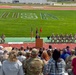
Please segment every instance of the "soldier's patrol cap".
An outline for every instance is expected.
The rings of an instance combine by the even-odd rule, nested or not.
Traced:
[[[34,50],[33,48],[31,54],[38,54],[39,50],[38,50],[34,48]]]
[[[26,52],[26,56],[29,56],[31,53],[32,52]]]

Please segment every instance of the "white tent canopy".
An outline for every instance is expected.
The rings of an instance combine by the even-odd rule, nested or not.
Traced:
[[[24,3],[28,4],[29,3],[34,3],[32,4],[36,3],[43,4],[47,3],[47,0],[0,0],[0,2],[2,2],[9,3],[7,2],[11,3],[17,1],[19,1],[19,3]]]
[[[0,2],[11,3],[12,3],[12,0],[0,0]]]

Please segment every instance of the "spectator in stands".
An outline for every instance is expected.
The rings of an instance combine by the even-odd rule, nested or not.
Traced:
[[[66,60],[66,58],[70,56],[67,52],[67,50],[65,49],[63,49],[63,52],[60,57],[65,60]]]
[[[22,67],[22,63],[17,59],[17,53],[14,49],[14,51],[11,51],[9,54],[8,60],[3,61],[2,67],[3,75],[24,75]]]
[[[47,65],[49,60],[51,59],[52,59],[52,50],[47,50],[47,53],[49,57],[49,59],[47,62],[45,59],[46,63],[44,63],[43,74],[46,75],[47,71],[47,69],[48,65]]]
[[[47,52],[48,51],[43,51],[42,56],[41,54],[42,61],[43,59],[44,64],[47,64],[50,58]]]
[[[26,52],[26,56],[25,54],[26,58],[25,60],[29,59],[31,56],[31,52]]]
[[[25,57],[26,55],[26,59],[22,62],[23,66],[23,69],[25,73],[25,63],[31,56],[31,52],[26,52]]]
[[[53,50],[47,50],[47,52],[50,58],[52,57]]]
[[[75,50],[72,49],[71,51],[71,55],[68,57],[67,57],[65,61],[66,61],[66,64],[70,59],[70,61],[74,60],[72,59],[76,57],[75,54]]]
[[[63,53],[64,47],[63,49],[59,49],[60,53],[61,56]]]
[[[76,59],[75,57],[72,61],[72,66],[73,74],[76,75]]]
[[[76,46],[74,50],[75,50],[75,56],[76,54]]]
[[[0,46],[0,54],[3,54],[4,53],[3,46]]]
[[[2,63],[3,61],[8,59],[8,51],[5,50],[3,54],[3,58]]]
[[[29,50],[30,53],[32,51],[32,47],[30,47]]]
[[[12,50],[17,50],[15,51],[21,50],[15,47],[12,47]]]
[[[29,47],[27,45],[27,49],[26,47],[25,52],[29,52]]]
[[[51,58],[53,51],[53,49],[51,45],[49,45],[49,47],[47,51],[48,54],[50,58]]]
[[[20,50],[18,53],[18,56],[17,57],[19,61],[23,62],[26,58]]]
[[[4,54],[3,46],[0,46],[0,60],[2,63],[3,59],[3,52]]]
[[[0,57],[0,61],[2,64],[3,60],[3,54],[1,54]]]
[[[48,50],[52,50],[52,45],[49,45],[49,46]]]
[[[60,52],[56,49],[55,49],[52,56],[52,59],[50,59],[47,65],[48,65],[46,70],[46,74],[44,75],[65,75],[65,67],[66,65],[64,60],[60,58]]]
[[[43,75],[42,71],[43,69],[44,64],[43,64],[42,60],[38,58],[38,50],[34,48],[31,53],[31,58],[29,59],[25,62],[25,67],[24,65],[25,73],[27,75]]]
[[[25,50],[23,45],[22,47],[21,45],[20,50],[20,51],[24,51]]]
[[[0,75],[2,75],[2,64],[0,60]]]
[[[73,58],[76,58],[75,54],[75,50],[71,50],[71,55],[68,57],[67,57],[65,61],[66,61],[66,66],[67,64],[66,69],[68,73],[72,71],[72,66],[71,66]]]
[[[38,57],[39,55],[40,59],[43,52],[43,49],[41,48],[40,47]]]
[[[69,46],[66,46],[66,50],[69,55],[71,55],[71,51]]]

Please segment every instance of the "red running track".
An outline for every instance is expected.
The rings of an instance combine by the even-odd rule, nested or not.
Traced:
[[[63,49],[64,48],[67,46],[70,46],[70,49],[74,49],[76,47],[76,43],[66,43],[58,44],[54,44],[44,43],[43,46],[45,49],[48,49],[49,45],[52,45],[53,48]],[[27,46],[30,47],[35,47],[35,43],[30,43],[18,44],[10,44],[4,43],[6,44],[0,44],[0,46],[7,47],[12,47],[21,48],[19,47],[24,46],[25,49]]]

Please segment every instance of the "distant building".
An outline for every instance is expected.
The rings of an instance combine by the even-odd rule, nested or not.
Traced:
[[[12,3],[19,3],[19,0],[12,0]]]
[[[73,2],[74,1],[75,3],[76,0],[57,0],[57,2]]]
[[[72,1],[76,2],[76,0],[0,0],[0,3],[19,3],[32,4],[50,4],[51,5],[57,2],[65,2],[70,1],[74,2]]]
[[[71,0],[74,1],[76,2],[76,0]]]

